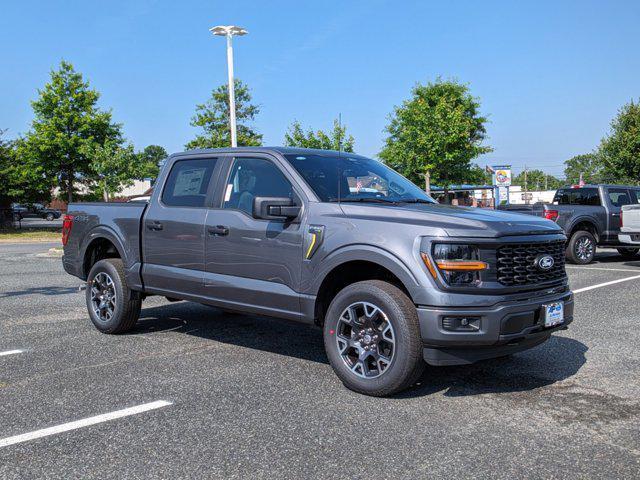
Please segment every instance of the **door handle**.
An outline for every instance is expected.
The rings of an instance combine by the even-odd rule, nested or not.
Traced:
[[[620,213],[612,213],[611,215],[614,217],[620,217]]]
[[[220,225],[216,225],[218,226],[208,228],[208,233],[212,236],[225,236],[229,234],[229,228],[225,226]]]
[[[149,230],[158,231],[162,230],[163,229],[163,225],[161,222],[155,221],[153,222],[148,222],[146,225]]]

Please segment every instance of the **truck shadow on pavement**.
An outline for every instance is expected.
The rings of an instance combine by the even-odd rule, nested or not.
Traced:
[[[163,306],[144,309],[139,323],[131,334],[136,335],[173,329],[176,334],[180,332],[203,339],[286,356],[319,363],[329,364],[324,350],[322,334],[319,328],[291,321],[229,313],[213,308],[189,302],[180,302]],[[575,375],[586,361],[585,353],[589,349],[585,344],[567,337],[554,335],[545,343],[533,349],[507,357],[483,361],[472,365],[444,367],[427,366],[419,382],[412,388],[394,398],[407,398],[424,396],[443,391],[446,396],[465,396],[492,393],[518,392],[529,391],[565,380]]]
[[[48,286],[42,287],[35,287],[27,288],[22,290],[12,291],[0,293],[0,299],[5,298],[17,296],[40,295],[45,295],[49,296],[58,295],[63,295],[70,294],[78,292],[78,286],[72,287]]]

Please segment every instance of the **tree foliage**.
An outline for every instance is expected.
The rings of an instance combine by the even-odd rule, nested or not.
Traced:
[[[138,179],[149,179],[153,180],[157,179],[161,162],[168,157],[168,153],[162,146],[156,145],[149,145],[143,150],[137,153],[137,161],[139,165]]]
[[[563,182],[555,176],[547,174],[541,170],[538,169],[528,170],[526,176],[526,186],[528,191],[554,190],[562,186]],[[515,185],[525,186],[525,172],[522,171],[512,179],[512,184]]]
[[[108,201],[116,193],[128,186],[133,185],[135,179],[141,177],[142,173],[141,165],[132,145],[122,146],[117,142],[108,141],[101,145],[96,143],[84,145],[82,153],[90,160],[91,177],[92,181],[90,186],[92,190],[101,192],[104,200]]]
[[[347,152],[353,152],[355,141],[352,135],[347,135],[347,129],[345,125],[341,125],[337,119],[333,123],[333,128],[328,134],[321,130],[313,131],[312,129],[304,130],[298,121],[294,121],[285,134],[285,146],[331,150],[341,150]]]
[[[487,118],[481,115],[479,111],[480,105],[478,99],[470,95],[468,86],[457,82],[438,79],[434,82],[423,85],[419,84],[413,89],[411,98],[395,109],[386,130],[388,136],[380,156],[385,162],[419,185],[424,184],[424,176],[426,172],[430,173],[432,183],[447,186],[468,181],[474,177],[471,167],[471,160],[482,154],[492,151],[490,147],[481,145],[485,139]]]
[[[640,183],[640,103],[632,101],[620,109],[616,118],[612,121],[610,134],[601,141],[600,152],[604,169],[608,176],[614,176],[618,181],[626,183]]]
[[[204,131],[185,145],[186,150],[202,148],[219,148],[231,146],[229,111],[228,86],[225,84],[215,89],[209,99],[203,104],[196,105],[196,112],[191,121],[191,126],[200,128]],[[237,138],[237,146],[259,146],[262,142],[262,136],[249,126],[259,112],[259,106],[251,104],[252,98],[248,86],[236,78],[234,85],[236,112]]]
[[[579,184],[581,174],[585,183],[599,183],[604,181],[604,173],[602,159],[599,153],[592,153],[577,155],[566,161],[565,162],[565,168],[564,172],[567,184]]]
[[[44,174],[42,167],[35,165],[25,165],[23,161],[19,161],[16,150],[16,142],[3,139],[5,131],[0,130],[0,207],[7,207],[11,202],[24,203],[31,203],[43,201],[48,201],[51,197],[51,184]]]
[[[51,79],[38,94],[38,99],[32,102],[34,117],[30,131],[18,143],[18,152],[25,169],[33,169],[42,173],[52,186],[58,184],[69,202],[73,199],[74,183],[83,181],[92,174],[91,160],[86,154],[96,146],[103,145],[107,142],[118,144],[122,142],[121,125],[112,122],[111,112],[99,110],[97,103],[100,96],[68,62],[62,61],[58,69],[51,72]]]

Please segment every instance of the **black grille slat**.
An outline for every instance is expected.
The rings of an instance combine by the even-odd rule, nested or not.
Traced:
[[[507,245],[498,247],[496,251],[496,264],[497,279],[500,284],[507,286],[523,286],[554,282],[565,278],[565,244],[563,240],[550,242]],[[550,271],[541,271],[534,265],[535,259],[540,255],[551,255],[554,259],[554,265]]]

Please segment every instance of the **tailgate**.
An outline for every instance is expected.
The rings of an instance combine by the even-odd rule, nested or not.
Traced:
[[[640,232],[640,205],[627,205],[622,207],[622,222],[623,226],[621,231],[626,232]]]

